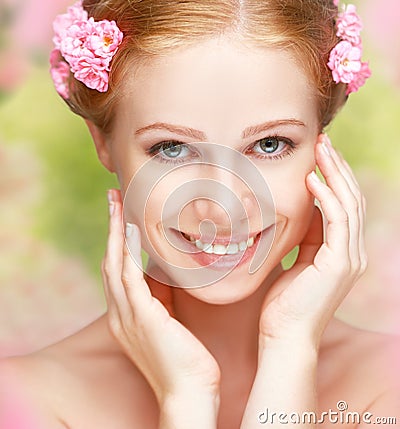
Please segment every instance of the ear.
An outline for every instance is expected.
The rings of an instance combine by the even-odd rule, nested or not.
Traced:
[[[103,132],[95,125],[89,120],[85,120],[95,145],[98,157],[101,162],[105,167],[108,170],[112,173],[116,172],[115,171],[112,160],[110,145],[105,136]]]

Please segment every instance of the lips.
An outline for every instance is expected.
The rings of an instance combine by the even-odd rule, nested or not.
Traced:
[[[252,247],[255,241],[260,233],[256,234],[252,234],[251,236],[244,239],[240,239],[238,235],[236,235],[236,240],[232,238],[217,238],[213,240],[206,239],[202,236],[200,241],[199,236],[192,235],[181,232],[182,236],[188,241],[196,246],[196,248],[205,253],[210,254],[221,255],[219,256],[228,255],[232,255],[237,254],[240,252],[244,252],[248,248]]]
[[[231,243],[239,243],[243,241],[246,241],[251,238],[255,238],[261,232],[245,233],[232,233],[232,235],[219,235],[221,236],[206,234],[201,235],[197,233],[193,233],[193,234],[181,231],[178,231],[189,241],[193,241],[200,240],[204,243],[211,244],[221,244],[225,246],[229,245]]]
[[[270,247],[263,242],[269,242],[273,236],[275,228],[275,224],[273,224],[259,232],[255,232],[247,234],[236,234],[232,233],[232,238],[226,235],[217,237],[208,244],[214,246],[223,244],[225,246],[232,244],[239,246],[240,242],[233,239],[245,241],[241,239],[245,236],[246,242],[246,250],[239,250],[236,254],[236,249],[231,249],[231,253],[224,253],[221,248],[217,248],[217,253],[211,252],[208,248],[208,252],[198,248],[195,241],[191,241],[190,237],[193,239],[201,237],[199,234],[191,234],[169,227],[171,243],[175,243],[174,247],[193,259],[197,264],[214,270],[223,271],[234,269],[243,265],[254,256],[260,245],[262,250]],[[254,240],[252,245],[247,246],[247,240]],[[202,240],[205,240],[202,235]]]

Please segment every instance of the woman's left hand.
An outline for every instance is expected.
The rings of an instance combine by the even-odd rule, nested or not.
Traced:
[[[325,241],[323,230],[322,216],[317,206],[310,228],[300,246],[298,258],[293,267],[282,274],[272,286],[263,305],[260,321],[260,336],[261,346],[275,340],[290,344],[294,342],[305,342],[318,349],[322,334],[338,307],[366,268],[367,260],[364,242],[365,201],[358,184],[349,166],[330,144],[329,138],[325,135],[320,135],[316,148],[316,158],[319,168],[326,180],[326,185],[313,172],[308,175],[306,181],[308,189],[319,201],[327,222]]]

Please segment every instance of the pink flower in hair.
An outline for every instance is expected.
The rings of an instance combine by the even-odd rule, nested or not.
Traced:
[[[96,90],[100,92],[106,92],[108,89],[109,78],[108,71],[107,67],[102,60],[103,59],[98,58],[82,57],[79,61],[74,64],[74,70],[75,68],[74,76],[76,79],[84,83],[88,88]]]
[[[337,36],[341,39],[333,49],[331,50],[328,65],[332,72],[334,82],[347,84],[347,95],[358,90],[371,75],[368,63],[361,61],[362,53],[362,43],[361,38],[362,22],[356,11],[356,7],[351,4],[343,8],[343,11],[339,15],[336,22],[337,30]],[[339,0],[333,0],[335,5],[338,5]]]
[[[354,46],[349,41],[340,41],[331,52],[328,66],[332,71],[333,78],[336,83],[342,82],[348,84],[353,81],[355,77],[361,70],[361,57],[362,53],[360,47]]]
[[[350,4],[345,7],[344,11],[339,14],[337,21],[337,36],[344,40],[351,42],[354,45],[361,45],[361,39],[360,35],[362,28],[362,23],[361,19],[356,11],[356,5]]]
[[[56,47],[69,65],[71,71],[76,79],[82,82],[90,89],[95,89],[100,92],[106,92],[108,89],[110,65],[113,58],[123,40],[123,34],[119,29],[115,21],[101,20],[103,21],[95,21],[93,17],[88,18],[87,12],[83,9],[82,1],[77,1],[75,5],[69,8],[67,13],[63,15],[59,15],[54,22],[54,27],[55,35],[53,40]],[[52,64],[52,76],[56,77],[57,72],[53,70]]]
[[[70,68],[68,64],[62,59],[60,51],[58,49],[54,49],[51,54],[50,58],[51,68],[51,74],[56,90],[60,96],[65,99],[69,99],[69,90],[68,81],[70,73]]]
[[[98,56],[107,58],[112,57],[118,48],[122,41],[123,36],[121,32],[114,21],[110,21],[104,20],[96,23],[92,18],[90,18],[87,25],[87,30],[88,32],[86,42],[87,47]]]
[[[368,78],[371,76],[371,70],[370,70],[368,62],[362,62],[360,71],[357,73],[355,77],[348,85],[346,94],[348,95],[353,92],[357,92],[359,88],[363,86]]]
[[[69,63],[71,59],[75,58],[79,58],[84,52],[85,47],[84,43],[87,35],[84,28],[84,23],[79,24],[81,25],[73,24],[67,29],[63,38],[60,44],[60,50],[62,54]]]
[[[334,5],[337,6],[339,5],[339,0],[333,0]]]
[[[73,6],[69,7],[66,14],[61,14],[57,16],[53,23],[53,29],[55,34],[53,40],[56,48],[60,49],[62,41],[66,36],[69,28],[75,23],[80,22],[84,22],[88,20],[88,16],[87,12],[83,9],[81,0],[78,0]]]

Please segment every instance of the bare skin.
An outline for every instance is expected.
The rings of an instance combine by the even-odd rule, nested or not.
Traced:
[[[74,335],[41,351],[28,356],[11,358],[3,363],[3,367],[27,396],[36,409],[41,410],[42,429],[80,428],[95,427],[100,429],[119,428],[158,428],[158,406],[151,388],[132,362],[126,356],[109,331],[106,314]],[[349,405],[349,411],[367,411],[372,399],[394,388],[394,375],[384,369],[393,367],[390,361],[399,347],[392,337],[356,329],[337,319],[333,319],[325,332],[319,357],[318,372],[319,411],[337,410],[336,405],[339,400],[345,400]],[[244,360],[238,365],[233,365],[231,357],[222,355],[218,363],[224,376],[221,382],[221,402],[218,429],[238,429],[254,376],[256,361]],[[392,408],[390,415],[382,414],[382,417],[396,416],[399,421],[398,408]],[[356,428],[354,424],[339,426],[347,429]]]

